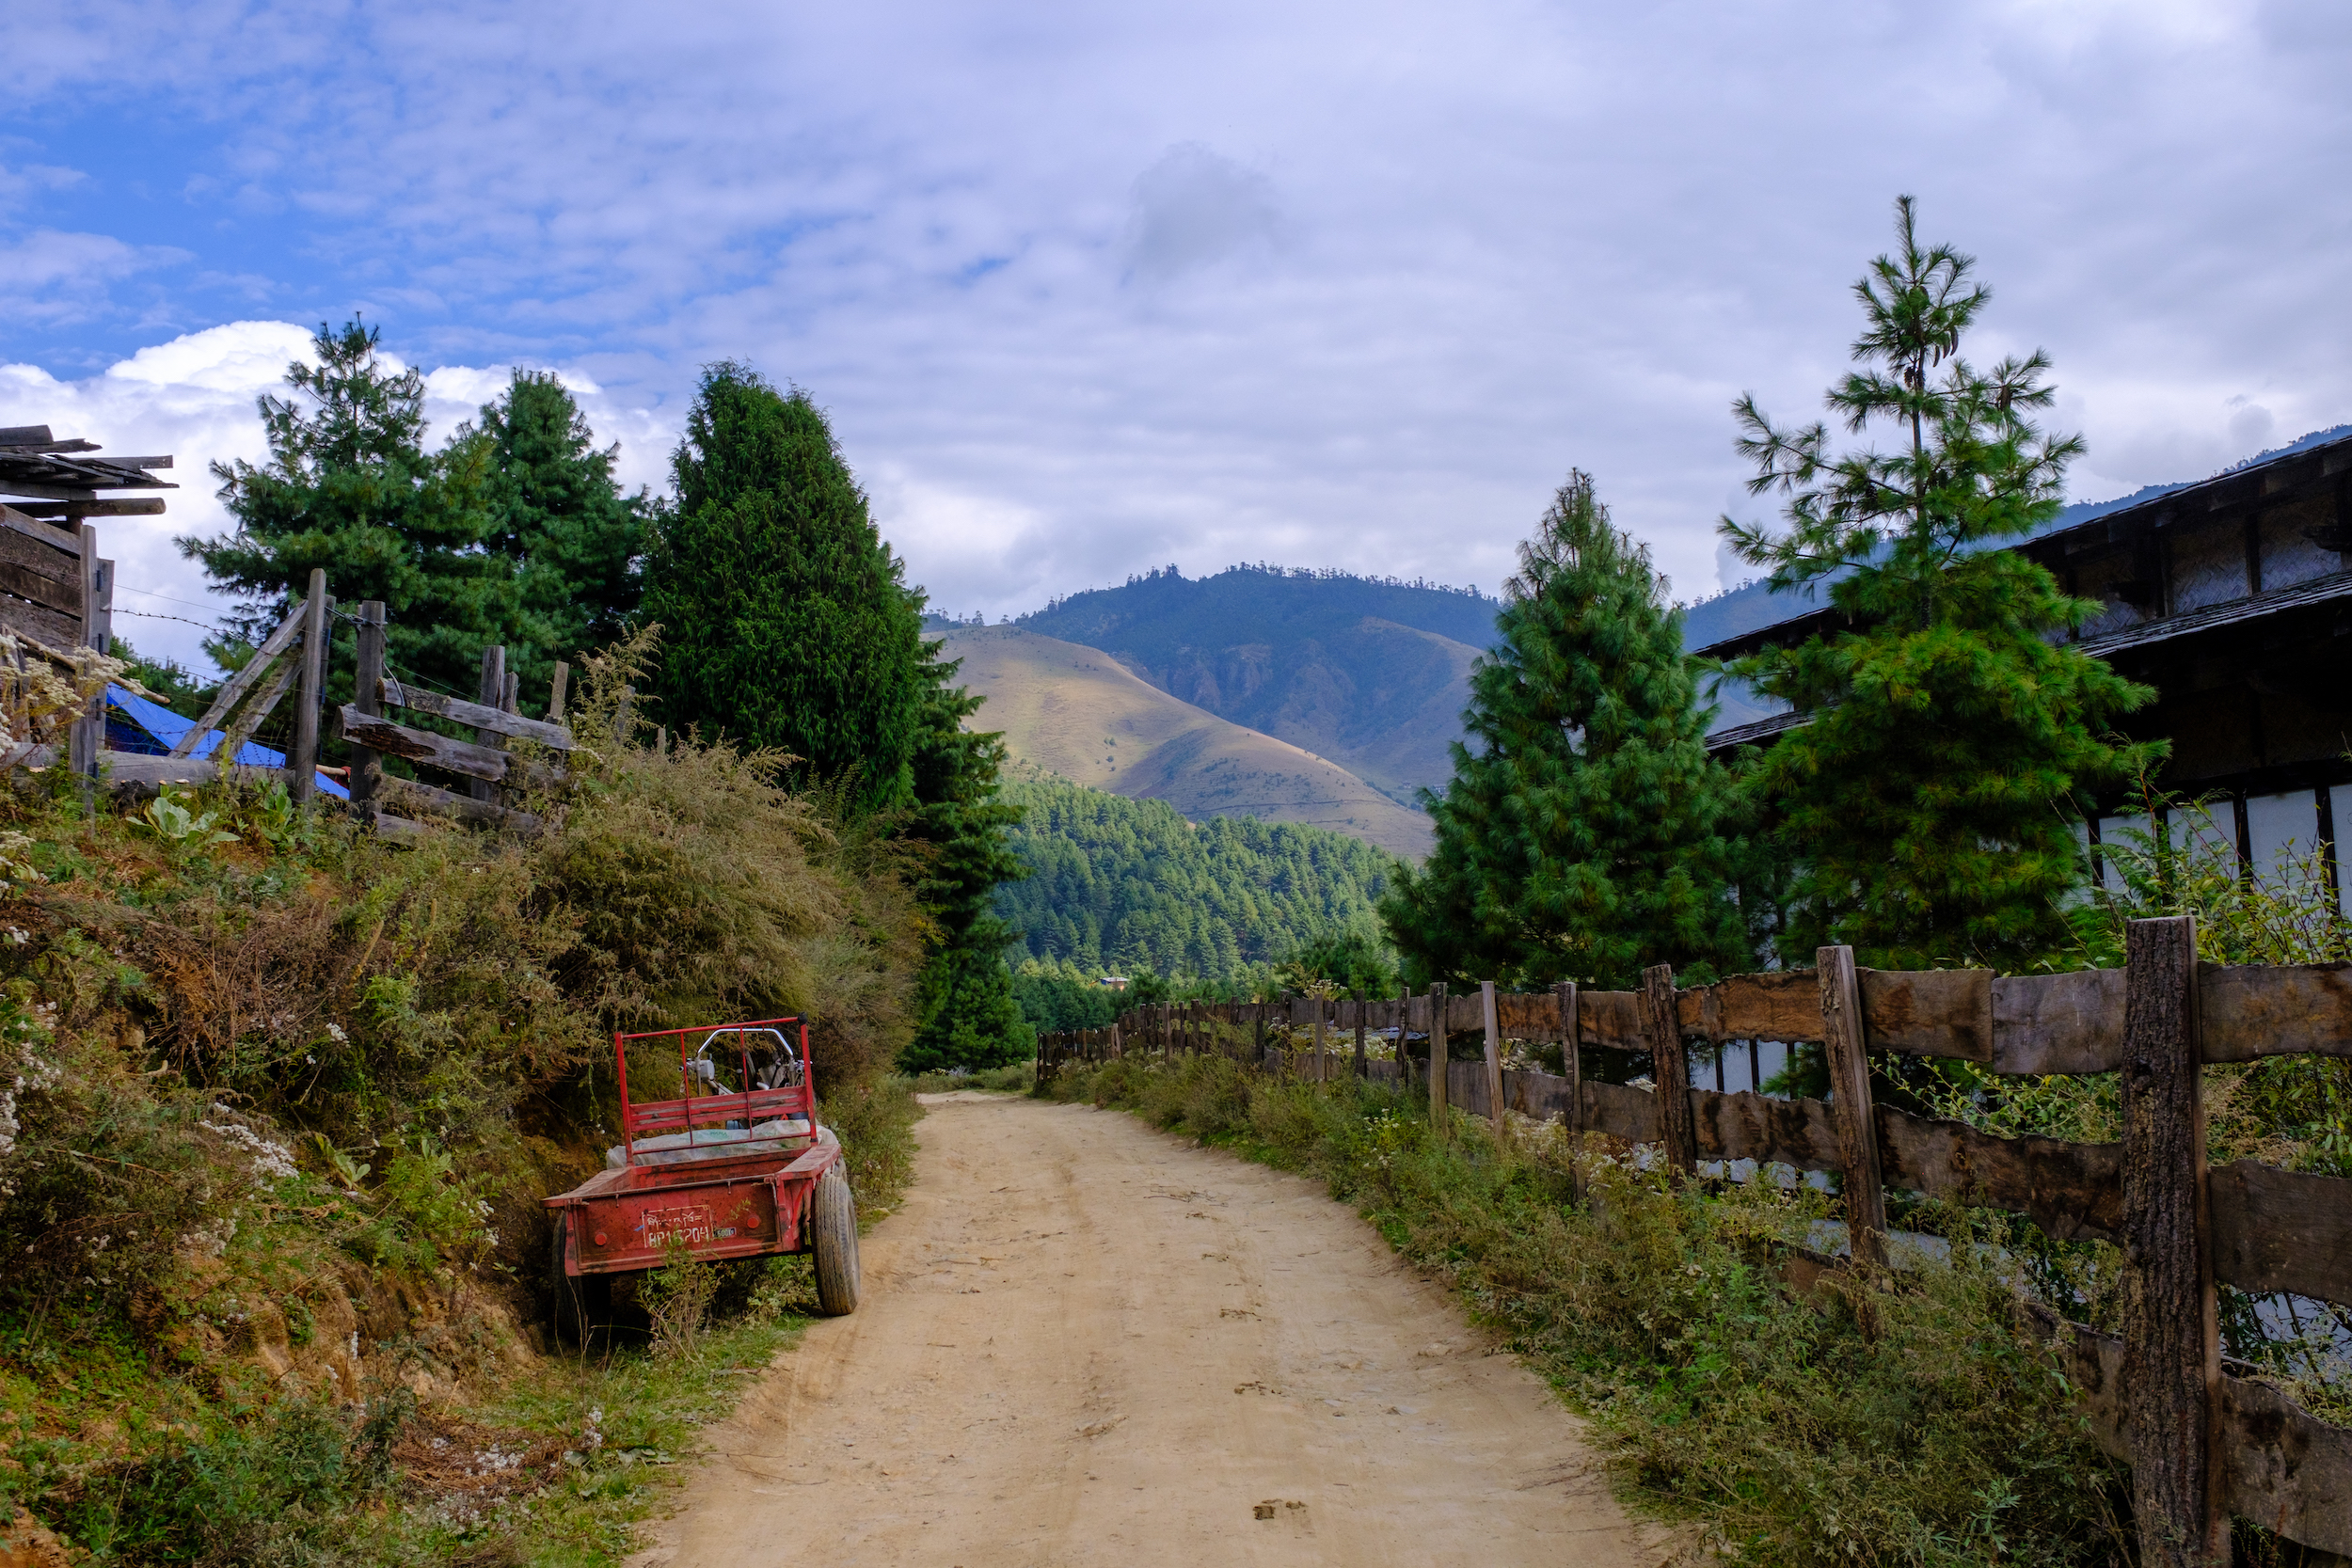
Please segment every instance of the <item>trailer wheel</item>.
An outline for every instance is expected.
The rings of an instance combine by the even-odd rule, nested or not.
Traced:
[[[594,1331],[611,1322],[611,1276],[602,1275],[572,1275],[566,1272],[565,1259],[573,1215],[568,1212],[559,1212],[554,1222],[550,1271],[554,1301],[554,1326],[560,1339],[585,1349]]]
[[[823,1315],[834,1317],[850,1314],[857,1306],[861,1285],[855,1201],[843,1169],[837,1161],[820,1176],[812,1197],[810,1223],[819,1309]]]

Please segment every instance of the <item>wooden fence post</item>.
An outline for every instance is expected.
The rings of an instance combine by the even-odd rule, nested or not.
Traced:
[[[1652,1069],[1659,1132],[1670,1162],[1687,1176],[1696,1174],[1695,1130],[1691,1104],[1687,1061],[1682,1045],[1672,966],[1661,964],[1644,970],[1645,1029],[1653,1057]]]
[[[1433,982],[1426,998],[1430,1015],[1429,1047],[1430,1051],[1429,1087],[1430,1115],[1434,1130],[1443,1134],[1448,1129],[1448,1049],[1446,1041],[1446,986],[1441,982]]]
[[[1563,1042],[1563,1063],[1566,1087],[1567,1108],[1564,1120],[1573,1148],[1581,1148],[1584,1123],[1579,1048],[1581,1026],[1579,988],[1574,981],[1563,981],[1553,986]],[[1580,1204],[1584,1200],[1584,1187],[1581,1164],[1572,1171],[1572,1198]]]
[[[1311,997],[1314,1015],[1312,1026],[1312,1076],[1315,1082],[1323,1082],[1327,1077],[1327,1061],[1326,1014],[1326,1000],[1320,997]]]
[[[384,675],[386,648],[385,608],[383,601],[363,601],[358,608],[357,669],[353,706],[368,718],[382,716],[378,684]],[[352,743],[348,794],[355,806],[366,806],[378,794],[383,774],[381,756],[374,749]]]
[[[2122,1386],[2141,1562],[2149,1568],[2208,1568],[2230,1561],[2229,1522],[2215,1482],[2220,1374],[2207,1186],[2194,916],[2129,922],[2122,1072],[2125,1275]]]
[[[1482,983],[1483,1023],[1485,1034],[1485,1065],[1490,1102],[1490,1118],[1499,1136],[1506,1128],[1496,985],[1490,980]]]
[[[505,648],[501,645],[493,645],[483,650],[478,686],[478,700],[482,705],[495,708],[502,704],[505,685]],[[496,797],[496,787],[485,780],[468,780],[468,790],[476,800],[490,800]],[[497,749],[505,749],[504,737],[488,735],[478,735],[479,743]]]
[[[1357,989],[1350,993],[1355,1006],[1354,1057],[1354,1076],[1360,1081],[1368,1077],[1366,1002],[1362,990]]]
[[[310,575],[303,633],[294,732],[289,758],[289,793],[297,805],[308,801],[315,795],[320,718],[326,655],[327,626],[326,576],[323,568],[314,568]]]
[[[1397,979],[1397,1091],[1405,1091],[1414,1085],[1414,1060],[1405,1053],[1405,1037],[1409,1034],[1414,1018],[1414,988]]]
[[[1852,948],[1841,945],[1818,948],[1817,962],[1825,1047],[1841,1161],[1851,1255],[1857,1262],[1884,1266],[1886,1222],[1877,1126],[1869,1082],[1865,1026]]]
[[[550,691],[550,698],[547,715],[548,722],[563,723],[568,685],[569,667],[567,662],[559,660],[554,663]]]
[[[1581,1136],[1584,1124],[1579,1051],[1579,1037],[1581,1026],[1579,990],[1576,981],[1563,981],[1553,986],[1563,1042],[1563,1061],[1568,1104],[1565,1122],[1572,1136]]]

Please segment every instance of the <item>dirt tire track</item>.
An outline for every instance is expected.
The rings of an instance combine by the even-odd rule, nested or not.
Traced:
[[[1576,1422],[1515,1358],[1493,1354],[1449,1298],[1401,1263],[1374,1231],[1314,1184],[1159,1134],[1127,1115],[990,1095],[933,1097],[909,1201],[864,1240],[866,1296],[853,1317],[815,1323],[710,1439],[677,1509],[631,1568],[765,1568],[778,1561],[984,1568],[1160,1563],[1646,1565],[1668,1555],[1663,1532],[1631,1525],[1614,1502]]]

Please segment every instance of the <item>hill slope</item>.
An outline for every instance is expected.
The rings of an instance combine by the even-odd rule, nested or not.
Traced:
[[[1326,827],[1355,835],[1400,856],[1426,854],[1432,831],[1426,816],[1401,806],[1342,767],[1309,751],[1220,719],[1153,687],[1102,652],[1013,627],[955,627],[946,630],[946,657],[962,659],[961,682],[988,701],[976,724],[1004,732],[1014,760],[1037,771],[1126,796],[1166,800],[1185,817],[1242,816]]]
[[[1166,801],[1130,800],[1053,780],[1010,784],[1006,796],[1025,813],[1010,842],[1034,874],[997,890],[997,911],[1024,933],[1013,958],[1073,962],[1087,970],[1120,969],[1230,980],[1243,966],[1279,959],[1305,942],[1345,928],[1376,930],[1374,904],[1384,889],[1391,862],[1383,852],[1353,836],[1295,824],[1214,818],[1191,825]]]
[[[1418,787],[1441,788],[1452,773],[1448,746],[1458,738],[1470,663],[1491,641],[1498,601],[1466,591],[1322,573],[1238,566],[1200,580],[1162,571],[1116,588],[1076,594],[1020,620],[1024,628],[1107,652],[1152,687],[1220,717],[1292,743],[1339,764],[1401,804],[1411,805]]]

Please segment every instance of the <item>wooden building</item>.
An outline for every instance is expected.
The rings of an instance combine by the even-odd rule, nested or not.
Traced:
[[[2154,687],[2159,698],[2121,726],[2135,737],[2166,737],[2172,745],[2163,787],[2183,796],[2213,798],[2212,825],[2254,867],[2326,844],[2332,876],[2339,824],[2352,832],[2352,436],[2333,434],[2267,459],[2070,521],[2014,548],[2047,566],[2069,591],[2104,606],[2077,640],[2129,678]],[[1823,607],[1713,641],[1695,652],[1727,658],[1841,626],[1845,618]],[[1804,719],[1784,714],[1721,727],[1708,739],[1717,752],[1769,739]],[[2111,833],[2129,820],[2129,800],[2105,800],[2090,831]],[[2352,875],[2336,883],[2352,895]]]
[[[103,653],[110,650],[114,562],[100,556],[94,516],[163,514],[166,505],[160,497],[121,498],[114,492],[175,488],[151,472],[172,467],[170,455],[104,458],[90,456],[103,449],[85,439],[56,439],[48,426],[0,428],[0,626],[22,632],[56,651],[86,646]]]

